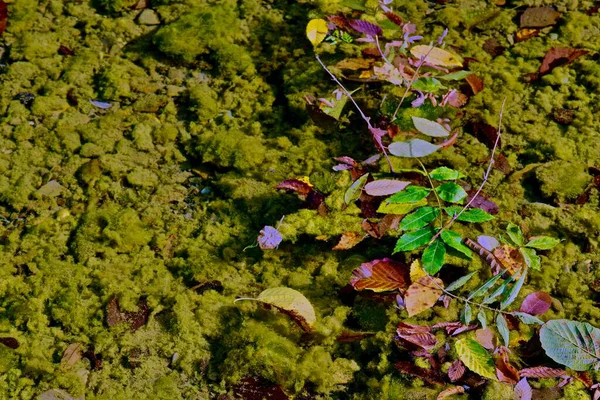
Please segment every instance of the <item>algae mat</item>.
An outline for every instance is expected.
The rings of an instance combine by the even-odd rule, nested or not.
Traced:
[[[8,25],[2,36],[0,67],[0,338],[0,399],[54,398],[123,399],[173,399],[256,398],[390,399],[433,398],[442,389],[401,374],[392,367],[398,356],[393,336],[402,314],[391,304],[360,297],[350,299],[339,291],[348,284],[353,269],[363,262],[390,254],[394,241],[368,242],[347,251],[330,251],[341,233],[361,230],[360,209],[342,206],[349,175],[332,172],[332,156],[373,154],[373,145],[358,124],[341,129],[323,129],[310,122],[303,97],[331,92],[335,87],[315,60],[304,30],[309,19],[339,12],[350,13],[377,7],[377,1],[157,0],[149,2],[133,0],[59,1],[16,0],[8,2]],[[499,205],[502,220],[513,221],[529,231],[562,239],[561,245],[542,258],[543,270],[533,272],[522,295],[543,290],[555,299],[547,318],[569,318],[600,325],[595,282],[598,278],[600,214],[598,188],[592,184],[600,166],[600,70],[597,53],[600,48],[600,19],[590,1],[509,1],[496,4],[477,0],[461,0],[436,3],[419,0],[388,3],[426,37],[436,37],[446,26],[450,32],[446,41],[471,59],[470,69],[484,79],[485,89],[469,101],[464,113],[495,124],[503,96],[507,98],[502,149],[511,171],[494,171],[485,192]],[[307,338],[288,317],[249,303],[232,303],[236,296],[254,297],[264,289],[283,286],[301,291],[315,307],[315,332]],[[478,178],[486,165],[487,147],[465,131],[456,145],[427,160],[429,166],[446,165]],[[526,41],[513,41],[522,9],[534,5],[553,5],[561,14],[559,22]],[[295,197],[273,190],[284,179],[305,176],[327,197],[328,218],[305,208]],[[542,58],[551,47],[576,47],[590,52],[568,67],[557,68],[533,83],[520,78],[538,70]],[[248,249],[264,225],[274,225],[285,215],[280,230],[284,240],[277,250]],[[491,382],[472,398],[512,398],[512,386]],[[547,389],[549,397],[590,398],[579,380],[559,390]],[[453,305],[421,315],[417,322],[457,320],[458,308]],[[350,343],[336,340],[346,330],[375,332],[374,336]],[[494,57],[484,50],[491,39],[506,50]],[[239,394],[253,385],[263,386],[264,395]],[[491,222],[481,227],[483,233],[498,233],[502,228]],[[476,259],[470,269],[484,268]]]

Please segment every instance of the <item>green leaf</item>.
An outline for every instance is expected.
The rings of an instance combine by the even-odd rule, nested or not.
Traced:
[[[420,139],[413,139],[403,142],[397,142],[391,143],[388,147],[389,152],[393,155],[399,157],[403,157],[414,158],[423,157],[431,154],[441,148],[440,146],[431,143]]]
[[[434,231],[432,227],[427,227],[420,230],[406,233],[401,236],[397,242],[393,254],[401,251],[411,251],[425,245],[434,237]]]
[[[467,325],[471,322],[472,318],[472,310],[469,304],[467,303],[466,302],[463,310],[461,314],[461,320],[462,324]]]
[[[446,290],[449,292],[456,290],[465,285],[478,271],[476,271],[461,277],[453,282],[447,286]]]
[[[463,338],[456,342],[455,347],[458,357],[469,369],[477,374],[496,381],[496,374],[495,365],[492,357],[486,349],[474,339],[470,338]]]
[[[437,239],[427,247],[424,251],[422,257],[422,264],[423,268],[429,275],[433,275],[437,273],[442,267],[444,263],[446,253],[446,249],[444,243],[439,239]]]
[[[460,186],[453,182],[447,182],[435,188],[440,198],[445,201],[455,203],[461,203],[467,196],[466,191]]]
[[[503,340],[506,347],[509,347],[509,342],[510,334],[507,322],[505,318],[502,313],[498,313],[496,319],[496,326],[499,333]]]
[[[520,227],[512,223],[509,223],[507,227],[506,231],[513,243],[514,244],[518,246],[523,246],[524,244],[524,238],[521,230]]]
[[[526,313],[520,312],[511,312],[510,314],[517,317],[524,323],[529,325],[532,324],[536,324],[543,325],[544,323],[543,321],[536,317],[532,315]]]
[[[472,251],[466,246],[462,242],[463,239],[459,233],[446,229],[440,234],[442,240],[450,247],[458,251],[470,259],[472,256]]]
[[[519,250],[523,257],[527,267],[537,271],[541,270],[541,257],[536,254],[536,250],[532,248],[521,247]]]
[[[466,176],[460,172],[450,168],[446,167],[440,167],[433,170],[429,173],[430,177],[435,180],[456,180]]]
[[[515,283],[506,297],[500,304],[500,309],[503,310],[509,306],[517,297],[524,283],[527,273],[527,268],[521,274],[519,280]]]
[[[449,131],[439,123],[423,118],[413,116],[412,119],[414,125],[418,131],[428,136],[435,137],[445,137],[449,136]]]
[[[445,89],[445,87],[438,79],[430,77],[424,78],[419,78],[413,82],[412,88],[422,91],[422,92],[435,93],[442,89]]]
[[[358,178],[345,192],[344,200],[346,204],[350,204],[357,200],[360,196],[362,189],[366,182],[370,174],[367,173]]]
[[[505,270],[494,276],[487,281],[480,287],[471,293],[469,294],[468,299],[479,297],[485,295],[485,294],[501,277]]]
[[[428,196],[431,191],[430,189],[424,187],[411,185],[397,193],[384,200],[384,202],[395,204],[410,203],[414,203],[420,201]]]
[[[339,120],[346,104],[348,100],[348,96],[344,96],[337,100],[334,98],[328,98],[327,100],[334,105],[334,107],[330,107],[324,104],[321,109],[324,113],[337,120]]]
[[[423,206],[427,205],[427,199],[423,199],[414,203],[394,204],[383,201],[380,205],[377,210],[378,213],[391,214],[400,215],[404,215],[409,213],[415,209]]]
[[[424,227],[431,222],[437,217],[439,213],[439,209],[428,206],[418,209],[403,218],[399,226],[401,230],[407,231],[420,229]]]
[[[488,213],[481,209],[477,208],[469,208],[462,213],[457,219],[457,221],[469,222],[474,223],[482,222],[486,222],[494,219],[494,217]],[[463,207],[457,206],[451,206],[445,208],[446,213],[452,217],[457,214],[461,211]]]
[[[596,328],[588,323],[566,320],[552,320],[545,323],[540,330],[540,338],[541,344],[547,355],[555,361],[572,369],[578,371],[584,371],[593,368],[598,369],[600,366],[600,335],[600,329]]]
[[[496,299],[496,298],[504,293],[508,285],[513,281],[514,277],[512,275],[508,278],[500,285],[488,296],[486,296],[482,302],[482,304],[490,304],[497,300]]]
[[[540,250],[548,250],[553,248],[560,243],[561,240],[546,236],[537,236],[530,238],[530,240],[525,246],[533,248]]]
[[[460,70],[460,71],[453,72],[442,76],[438,76],[438,79],[445,80],[452,80],[456,81],[464,79],[468,76],[472,74],[473,74],[473,72],[464,70]]]
[[[487,327],[487,317],[484,310],[482,309],[480,309],[477,315],[477,318],[479,322],[480,322],[483,329],[486,329]]]

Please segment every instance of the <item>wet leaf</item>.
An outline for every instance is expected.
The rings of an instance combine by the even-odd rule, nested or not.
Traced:
[[[532,400],[532,389],[528,382],[526,378],[522,378],[517,384],[514,389],[514,394],[515,400]]]
[[[475,74],[470,74],[466,79],[467,82],[470,88],[473,95],[475,95],[480,92],[484,89],[484,83],[482,79],[478,76]]]
[[[572,63],[576,59],[581,56],[588,54],[590,51],[582,49],[566,48],[553,48],[548,51],[543,60],[539,70],[539,74],[543,75],[549,73],[553,69],[559,66]]]
[[[245,377],[233,386],[233,392],[235,397],[239,399],[250,400],[262,400],[266,399],[271,400],[288,400],[290,399],[285,393],[281,387],[266,380],[266,379],[259,377]]]
[[[364,189],[366,193],[372,196],[386,196],[394,194],[406,188],[406,187],[412,183],[408,181],[404,181],[385,179],[381,179],[370,182],[365,185]]]
[[[465,372],[465,367],[461,360],[457,360],[453,362],[448,371],[448,376],[451,382],[455,382],[461,379],[463,376]]]
[[[354,182],[352,184],[345,192],[344,200],[346,204],[350,204],[359,199],[361,194],[361,192],[367,181],[369,177],[369,173],[363,175]]]
[[[403,26],[403,22],[401,17],[396,14],[392,12],[384,12],[385,15],[390,21],[399,26]]]
[[[400,322],[397,328],[397,333],[398,337],[404,341],[411,343],[426,350],[432,350],[436,346],[437,342],[436,337],[431,333],[431,329],[429,327],[416,325]]]
[[[306,33],[307,37],[314,47],[322,42],[325,38],[328,32],[327,22],[322,19],[311,19],[307,25],[306,29]]]
[[[463,67],[460,57],[445,50],[427,45],[412,46],[410,50],[411,54],[419,60],[424,57],[426,63],[437,66],[446,67]]]
[[[4,345],[12,349],[17,349],[20,345],[17,339],[12,337],[0,337],[0,344]]]
[[[519,383],[519,374],[516,368],[510,363],[509,356],[509,352],[508,348],[503,346],[499,346],[495,353],[496,357],[495,361],[496,369],[496,374],[499,381],[513,385]]]
[[[519,279],[513,286],[508,293],[505,299],[501,301],[500,305],[500,309],[503,310],[507,308],[511,304],[512,304],[517,297],[524,283],[525,279],[527,275],[527,269],[522,272]]]
[[[502,313],[498,313],[496,319],[496,327],[500,336],[503,340],[505,346],[509,347],[509,338],[510,334],[507,322],[505,318]]]
[[[526,9],[524,13],[521,15],[520,22],[520,28],[542,28],[556,24],[561,14],[552,8],[550,7],[532,7]]]
[[[312,185],[302,180],[296,179],[290,179],[280,182],[276,187],[276,189],[280,189],[287,190],[295,192],[300,196],[304,198],[311,192],[313,191]]]
[[[430,177],[435,180],[455,180],[466,177],[463,173],[447,167],[439,167],[429,172]]]
[[[468,368],[475,373],[484,377],[494,380],[496,379],[495,366],[493,359],[486,349],[473,339],[469,338],[464,338],[458,340],[455,344],[456,351],[460,359],[465,365]]]
[[[577,371],[583,371],[600,366],[600,330],[587,323],[561,319],[563,320],[552,320],[545,323],[540,330],[540,340],[543,348],[548,356],[558,363]]]
[[[435,275],[441,269],[444,264],[446,252],[446,247],[442,240],[438,238],[425,249],[422,256],[422,261],[423,269],[430,275]]]
[[[435,189],[441,199],[448,202],[457,203],[461,203],[467,197],[467,193],[462,187],[457,184],[453,182],[446,182],[441,185],[436,187]]]
[[[0,36],[4,32],[7,26],[8,18],[8,9],[7,4],[4,0],[0,0]]]
[[[416,249],[425,245],[432,239],[435,232],[432,227],[427,227],[416,231],[404,233],[398,240],[394,249],[393,254],[401,251],[411,251]]]
[[[414,212],[405,216],[402,220],[399,227],[402,230],[406,231],[417,230],[422,228],[426,226],[431,222],[436,219],[439,213],[439,209],[428,206],[427,206],[416,209]]]
[[[417,366],[410,362],[406,361],[400,361],[394,364],[394,366],[397,370],[404,374],[418,377],[422,379],[431,384],[445,385],[444,377],[437,371],[432,369],[425,369]]]
[[[364,239],[365,235],[360,233],[352,232],[344,232],[341,237],[339,241],[332,249],[336,251],[343,250],[348,250],[354,247]]]
[[[275,227],[271,226],[265,226],[260,232],[257,241],[259,246],[262,250],[273,249],[277,248],[283,239],[281,233]]]
[[[551,237],[543,236],[537,236],[535,237],[531,237],[528,243],[525,244],[526,247],[534,248],[540,250],[548,250],[553,248],[560,243],[560,240]]]
[[[361,20],[351,20],[349,23],[352,28],[358,32],[371,36],[381,36],[383,32],[381,28],[374,24],[367,21]]]
[[[468,325],[472,320],[472,311],[471,306],[467,303],[465,303],[463,309],[461,313],[461,321],[464,325]]]
[[[491,350],[495,349],[496,345],[495,344],[495,336],[491,329],[487,328],[482,329],[478,329],[475,333],[476,340],[486,349]]]
[[[492,251],[501,244],[499,242],[496,238],[489,236],[481,235],[480,237],[479,235],[477,240],[480,245],[484,248],[489,251]]]
[[[442,400],[454,395],[458,394],[462,394],[465,393],[465,388],[462,386],[452,386],[448,388],[439,393],[436,399],[437,400]]]
[[[431,143],[420,139],[413,139],[403,142],[395,142],[389,145],[388,149],[391,154],[398,157],[403,157],[414,158],[423,157],[431,154],[441,148],[440,146]]]
[[[386,199],[385,202],[394,204],[411,203],[415,203],[420,201],[424,199],[428,196],[431,191],[430,189],[419,186],[412,185]]]
[[[377,210],[378,213],[392,214],[397,215],[404,215],[409,213],[415,209],[424,206],[428,204],[426,199],[422,199],[418,201],[413,203],[407,203],[399,204],[391,203],[386,200],[381,203]]]
[[[528,295],[522,302],[520,307],[520,311],[532,315],[542,315],[548,311],[552,303],[552,299],[547,293],[541,292],[535,292]]]
[[[518,246],[523,246],[524,244],[524,238],[520,227],[512,223],[509,223],[507,227],[506,231],[513,244],[517,245]]]
[[[234,301],[250,300],[257,301],[272,306],[289,315],[306,331],[311,331],[313,326],[316,321],[316,316],[313,306],[305,296],[299,292],[293,289],[285,287],[278,287],[265,290],[259,294],[256,298],[239,298]]]
[[[392,260],[388,258],[376,260],[362,264],[352,272],[353,276],[349,283],[357,290],[371,290],[375,292],[380,292],[391,291],[399,289],[405,289],[409,286],[410,280],[409,268],[406,264]]]
[[[476,223],[486,222],[494,219],[494,217],[483,210],[478,208],[469,208],[460,214],[456,220],[465,222]],[[448,215],[452,217],[458,214],[463,208],[459,206],[451,206],[444,209]]]
[[[444,228],[440,236],[444,243],[455,250],[456,250],[462,254],[466,257],[470,259],[472,257],[472,253],[470,249],[462,243],[463,237],[458,233]]]
[[[428,136],[435,137],[444,137],[449,136],[449,131],[440,124],[434,121],[423,118],[413,116],[412,120],[415,127],[418,131]]]
[[[566,370],[562,369],[546,367],[547,366],[539,366],[537,367],[527,368],[519,370],[519,375],[522,377],[544,379],[561,377],[569,375]]]
[[[446,289],[449,292],[451,292],[458,289],[466,284],[473,276],[477,274],[478,271],[475,271],[456,280],[449,285]]]
[[[472,74],[473,74],[473,72],[465,70],[460,70],[445,75],[439,76],[438,79],[445,80],[454,81],[458,81],[464,79],[468,76]]]
[[[440,288],[443,288],[443,282],[438,278],[430,278],[429,276],[425,276],[410,285],[406,291],[404,300],[409,317],[420,313],[434,306],[437,301],[443,292]]]
[[[72,366],[76,364],[82,357],[82,345],[79,343],[73,343],[68,345],[63,354],[61,360],[61,365],[68,366]]]
[[[511,315],[517,317],[524,323],[528,325],[536,324],[541,325],[545,324],[544,323],[544,322],[538,318],[532,315],[526,313],[520,312],[511,312],[510,316]]]

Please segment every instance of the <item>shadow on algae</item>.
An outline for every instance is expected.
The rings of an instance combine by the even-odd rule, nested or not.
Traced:
[[[332,157],[350,155],[364,159],[376,151],[360,120],[334,129],[321,129],[308,118],[303,96],[328,94],[336,88],[316,61],[305,31],[308,19],[378,7],[375,0],[152,0],[147,5],[136,0],[8,0],[8,27],[1,37],[0,82],[0,335],[5,345],[0,345],[0,399],[210,399],[259,398],[240,394],[240,382],[256,381],[280,398],[315,399],[434,399],[441,388],[399,373],[393,366],[399,356],[393,336],[402,314],[391,304],[358,297],[351,308],[340,292],[359,263],[389,255],[394,242],[370,240],[349,251],[330,251],[340,233],[361,230],[360,209],[343,206],[344,191],[350,183],[349,174],[332,171]],[[598,295],[588,286],[600,277],[598,243],[600,216],[598,188],[589,186],[600,164],[600,16],[585,14],[592,1],[515,1],[451,0],[447,2],[395,0],[389,5],[429,40],[448,27],[446,42],[463,55],[475,59],[468,67],[485,81],[485,89],[470,100],[463,114],[495,125],[502,98],[507,97],[502,150],[512,170],[507,174],[494,169],[485,191],[501,208],[498,220],[513,221],[531,233],[559,237],[563,242],[542,259],[542,271],[533,271],[521,297],[537,290],[551,294],[554,300],[548,317],[576,319],[600,326]],[[318,316],[314,335],[307,338],[289,318],[249,302],[234,304],[235,296],[254,296],[265,289],[280,286],[294,287],[310,299]],[[428,167],[444,165],[467,173],[476,188],[489,150],[470,133],[461,133],[457,144],[427,159]],[[562,14],[559,23],[524,42],[508,43],[518,29],[518,12],[531,5],[554,5]],[[282,180],[305,176],[327,197],[328,218],[303,207],[300,201],[273,188]],[[586,48],[590,54],[529,84],[519,77],[536,71],[547,49],[557,46]],[[264,225],[275,225],[284,214],[283,242],[277,250],[248,249]],[[512,399],[512,386],[492,381],[471,398]],[[458,320],[457,305],[424,312],[416,321],[431,323]],[[577,381],[560,390],[546,389],[549,397],[575,399],[590,398],[582,383]],[[378,332],[363,341],[344,343],[335,340],[346,329]],[[482,47],[492,37],[508,50],[493,58]],[[449,268],[477,270],[486,267],[478,259],[469,264],[457,258]],[[551,116],[559,109],[572,110],[572,122],[560,123]],[[490,221],[473,234],[492,234],[504,228]],[[410,159],[398,166],[418,168]],[[537,388],[554,386],[542,380]]]

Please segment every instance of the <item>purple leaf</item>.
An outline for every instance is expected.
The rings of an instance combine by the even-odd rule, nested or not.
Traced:
[[[367,35],[372,36],[382,35],[382,29],[378,26],[369,22],[362,20],[353,20],[348,24],[355,30],[359,32]]]
[[[90,100],[90,103],[95,106],[102,109],[108,109],[112,107],[112,104],[111,104],[107,102],[103,102],[94,100]]]
[[[499,246],[499,241],[495,238],[490,236],[480,235],[482,236],[478,236],[477,241],[483,248],[491,252],[492,251],[497,247]]]
[[[372,196],[385,196],[394,194],[402,190],[412,183],[411,182],[405,181],[394,180],[386,179],[382,179],[367,183],[364,188],[366,193]]]
[[[497,204],[490,200],[481,191],[470,205],[474,208],[479,208],[493,215],[498,214],[499,208]],[[475,190],[471,190],[467,192],[468,195],[466,200],[468,204],[473,197],[476,192]]]
[[[464,375],[465,371],[465,367],[463,363],[459,360],[456,360],[450,367],[448,371],[448,376],[451,381],[451,382],[455,382],[460,379]]]
[[[535,292],[528,295],[523,301],[520,308],[520,311],[531,315],[541,315],[548,311],[551,305],[552,299],[547,293],[541,292]]]
[[[265,226],[260,232],[257,240],[260,248],[264,250],[267,249],[274,249],[282,242],[282,237],[279,231],[275,227],[269,226]]]
[[[380,153],[375,155],[370,157],[361,162],[363,163],[361,164],[374,166],[378,162],[381,157]]]
[[[527,383],[527,378],[523,378],[516,384],[514,389],[515,399],[520,400],[531,400],[532,398],[532,389],[528,382]]]

